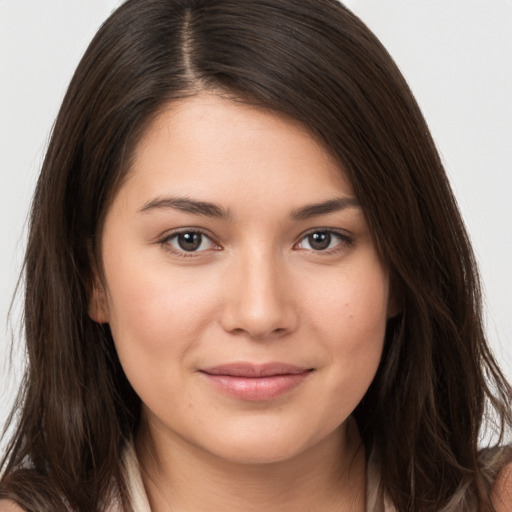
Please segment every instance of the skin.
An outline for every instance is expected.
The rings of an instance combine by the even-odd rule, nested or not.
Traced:
[[[365,510],[365,454],[350,416],[374,378],[381,357],[386,321],[395,312],[390,297],[388,273],[379,260],[365,217],[339,164],[302,125],[279,114],[205,93],[170,104],[150,125],[135,150],[132,167],[107,213],[101,241],[101,272],[97,273],[89,312],[95,321],[109,322],[122,366],[143,404],[142,426],[136,445],[152,510],[202,510],[348,510]],[[240,361],[255,364],[282,362],[310,370],[295,388],[270,399],[248,400],[220,392],[204,375],[203,368]],[[176,231],[189,233],[204,232],[197,250],[184,250]],[[224,216],[214,216],[182,200],[214,203]],[[321,212],[306,207],[342,198],[341,204]],[[326,248],[314,244],[313,233],[330,240]]]
[[[173,103],[155,119],[136,148],[133,166],[107,214],[102,238],[101,271],[96,273],[89,313],[96,322],[109,322],[125,373],[143,402],[142,426],[135,442],[152,511],[363,511],[365,507],[365,454],[350,416],[374,377],[381,355],[385,323],[397,311],[390,297],[387,272],[380,263],[362,211],[350,200],[343,209],[307,217],[290,215],[307,205],[354,196],[341,168],[303,126],[279,115],[207,94]],[[278,361],[314,369],[299,386],[269,400],[244,400],[223,394],[211,386],[200,368],[236,361],[259,363]],[[227,219],[191,212],[163,206],[161,200],[167,196],[213,202],[231,214]],[[512,509],[512,464],[503,469],[490,496],[496,512],[506,512]],[[195,252],[180,251],[174,231],[199,229],[209,234]],[[327,250],[313,249],[307,234],[329,230],[340,232]],[[0,500],[0,512],[16,512],[24,510],[10,500]]]

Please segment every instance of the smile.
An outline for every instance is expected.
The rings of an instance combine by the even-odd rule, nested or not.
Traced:
[[[297,387],[312,373],[313,369],[278,363],[271,363],[263,365],[255,365],[248,363],[233,363],[200,370],[207,380],[216,390],[240,400],[253,401],[262,401],[274,399]]]

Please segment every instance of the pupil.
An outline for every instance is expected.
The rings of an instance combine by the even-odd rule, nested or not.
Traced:
[[[178,243],[181,249],[185,251],[194,251],[198,249],[201,244],[202,239],[202,235],[199,233],[183,233],[178,235]]]
[[[328,248],[331,242],[331,234],[326,232],[320,232],[309,235],[309,241],[310,245],[313,249],[320,250],[324,250]]]

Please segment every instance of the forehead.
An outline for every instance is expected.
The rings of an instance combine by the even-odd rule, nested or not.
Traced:
[[[249,191],[276,201],[292,198],[298,202],[324,200],[326,195],[353,195],[352,189],[340,164],[310,132],[304,125],[279,113],[215,95],[205,93],[170,103],[149,124],[134,151],[131,168],[124,187],[141,196],[153,196],[164,193],[178,192],[182,195],[190,195],[200,199],[213,195],[219,200],[233,196],[234,191],[243,195]]]

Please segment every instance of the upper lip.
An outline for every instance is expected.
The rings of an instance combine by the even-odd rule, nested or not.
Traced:
[[[244,362],[235,362],[211,367],[203,368],[199,371],[212,375],[218,375],[238,377],[260,377],[295,374],[300,374],[311,370],[311,368],[297,366],[280,362],[274,362],[262,364],[256,364]]]

